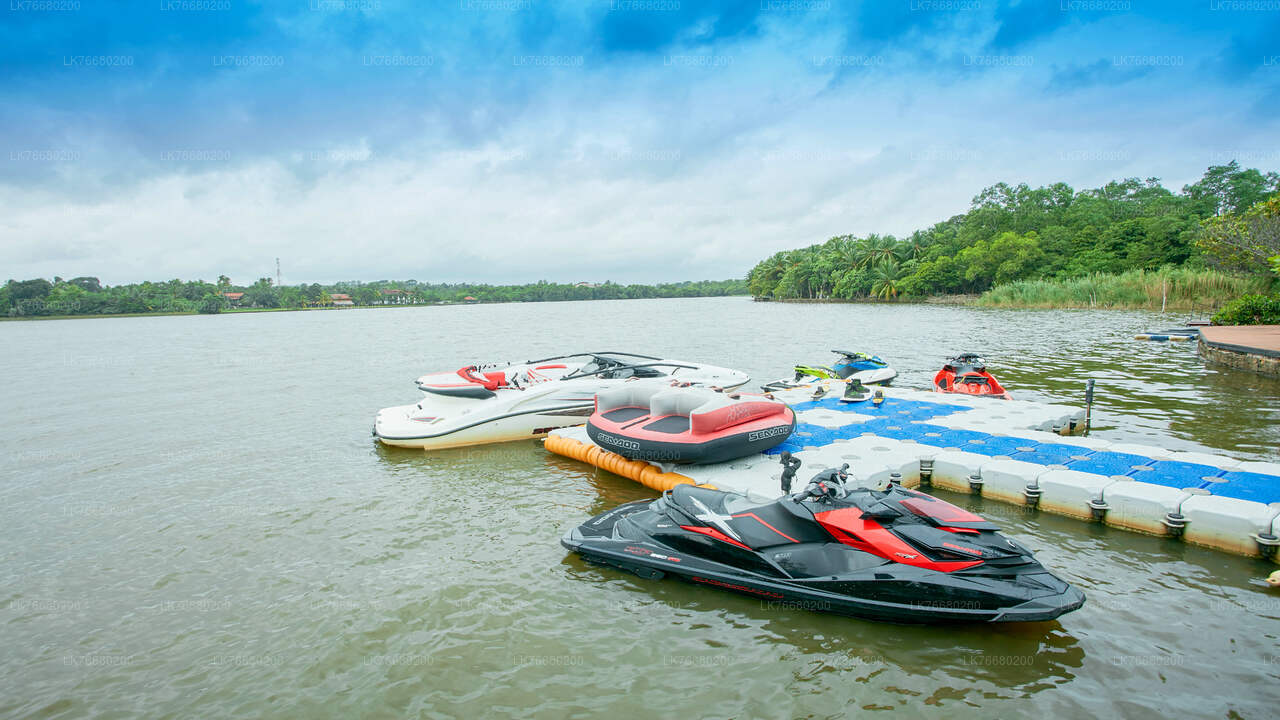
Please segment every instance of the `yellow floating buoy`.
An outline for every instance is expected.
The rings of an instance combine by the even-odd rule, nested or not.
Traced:
[[[1280,569],[1271,573],[1266,580],[1267,584],[1274,588],[1280,587]]]
[[[545,438],[544,445],[548,451],[587,463],[621,476],[626,477],[657,491],[667,491],[680,484],[697,484],[694,480],[681,474],[672,472],[663,472],[660,468],[643,461],[629,459],[617,454],[604,450],[598,446],[552,434]],[[701,486],[715,489],[713,485],[705,484]]]

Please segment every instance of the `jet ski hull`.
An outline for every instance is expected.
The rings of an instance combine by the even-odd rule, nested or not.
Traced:
[[[615,567],[652,580],[668,575],[691,583],[730,591],[780,605],[872,620],[908,624],[1014,622],[1047,622],[1082,606],[1086,598],[1081,591],[1059,579],[1037,564],[1023,572],[1016,582],[993,575],[944,573],[867,556],[838,543],[814,541],[782,545],[759,553],[761,571],[711,559],[732,550],[738,563],[748,555],[700,534],[696,543],[681,537],[677,547],[661,541],[643,530],[654,526],[655,501],[637,501],[610,510],[569,531],[561,540],[562,545],[590,562]],[[768,568],[806,556],[824,559],[841,552],[848,553],[826,576],[803,578],[780,577]],[[700,542],[708,552],[691,552]]]
[[[857,371],[845,379],[857,379],[864,385],[889,385],[898,376],[898,372],[890,367]],[[793,378],[783,378],[761,386],[766,392],[771,392],[793,388],[819,384],[832,378],[823,378],[811,375],[806,375],[797,380]]]

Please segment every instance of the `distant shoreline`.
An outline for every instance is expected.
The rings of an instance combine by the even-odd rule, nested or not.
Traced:
[[[577,299],[490,301],[373,305],[342,307],[262,308],[237,308],[223,310],[217,313],[200,313],[196,311],[176,311],[162,310],[140,313],[4,316],[0,316],[0,322],[16,321],[28,321],[154,317],[204,315],[208,316],[284,312],[295,312],[369,310],[384,310],[435,307],[459,307],[463,306],[581,302],[600,302],[614,300],[647,300],[696,299],[714,297],[732,297],[747,298],[747,295],[708,295],[683,298],[635,298]]]

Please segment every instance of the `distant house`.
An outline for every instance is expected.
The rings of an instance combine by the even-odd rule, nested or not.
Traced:
[[[244,294],[243,292],[224,292],[223,295],[227,300],[230,306],[238,306],[241,304]]]
[[[381,291],[383,304],[398,304],[407,302],[410,298],[410,292],[399,289],[385,289]]]
[[[600,286],[596,283],[583,281],[575,284],[575,287],[584,288],[595,288]]]
[[[476,298],[472,296],[466,296],[464,299],[465,302],[477,302]]]
[[[349,307],[354,306],[354,303],[348,294],[335,293],[330,295],[330,298],[334,306],[339,307]]]

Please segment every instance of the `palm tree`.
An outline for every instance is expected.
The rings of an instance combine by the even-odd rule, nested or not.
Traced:
[[[920,258],[923,254],[927,246],[922,233],[916,231],[908,238],[898,243],[897,252],[898,259],[904,262],[906,261]]]
[[[892,236],[883,236],[876,234],[872,234],[858,243],[856,254],[857,261],[855,266],[862,267],[874,265],[880,261],[894,258],[897,242]]]
[[[903,275],[901,268],[896,259],[889,257],[875,264],[873,271],[874,283],[872,287],[872,296],[887,300],[896,298],[899,292],[898,285]]]

